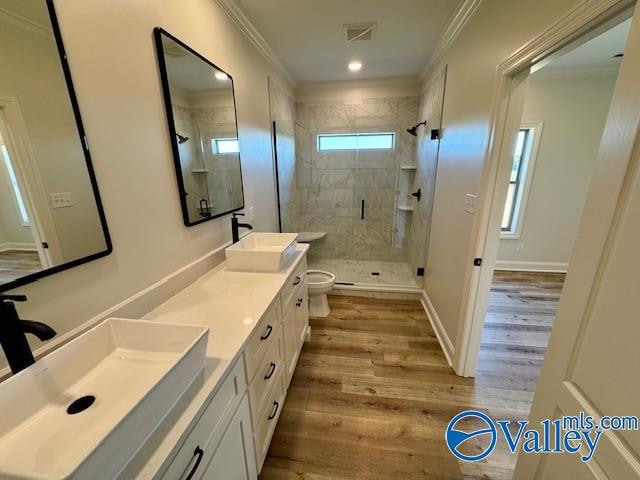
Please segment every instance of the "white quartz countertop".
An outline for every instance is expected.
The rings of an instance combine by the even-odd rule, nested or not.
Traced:
[[[225,262],[144,316],[145,320],[208,326],[210,330],[207,351],[207,363],[203,372],[186,393],[120,476],[121,479],[137,478],[146,480],[158,478],[183,441],[187,437],[193,426],[239,355],[256,326],[308,249],[309,245],[299,244],[294,258],[286,270],[274,273],[233,272],[228,270]]]

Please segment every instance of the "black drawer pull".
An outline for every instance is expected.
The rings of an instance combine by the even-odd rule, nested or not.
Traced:
[[[198,457],[193,467],[188,475],[185,480],[191,480],[196,472],[202,460],[204,452],[199,446],[197,446],[194,452],[194,456]]]
[[[296,303],[296,306],[299,307],[301,307],[303,302],[303,299],[301,298],[300,297]]]
[[[275,406],[273,413],[268,418],[268,420],[273,420],[275,417],[278,411],[279,407],[279,403],[276,401],[274,401],[274,408]]]
[[[301,277],[300,276],[296,276],[296,278],[293,284],[294,286],[298,285],[301,281]]]
[[[272,362],[271,362],[270,366],[270,370],[268,374],[264,376],[264,380],[268,380],[269,379],[273,376],[274,373],[276,368],[276,364]]]
[[[269,326],[268,324],[266,334],[260,337],[261,341],[263,341],[267,339],[271,335],[273,328],[270,324]]]

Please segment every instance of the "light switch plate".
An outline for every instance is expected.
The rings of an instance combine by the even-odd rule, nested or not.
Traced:
[[[74,205],[72,196],[71,192],[60,192],[58,193],[51,193],[50,196],[52,207],[54,209],[70,207]]]
[[[465,194],[465,198],[464,209],[465,212],[471,214],[475,214],[476,201],[477,197],[476,195],[469,194]]]
[[[255,211],[254,206],[250,206],[246,209],[247,219],[250,222],[254,221],[255,217]]]

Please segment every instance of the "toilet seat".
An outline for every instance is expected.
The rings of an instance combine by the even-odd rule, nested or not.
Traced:
[[[330,272],[325,271],[321,270],[307,270],[307,286],[310,288],[323,288],[333,284],[335,281],[335,275]]]

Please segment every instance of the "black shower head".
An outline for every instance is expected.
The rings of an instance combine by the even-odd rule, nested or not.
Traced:
[[[188,137],[181,135],[177,133],[176,134],[176,135],[178,139],[178,143],[181,144],[182,144],[188,141],[189,139]]]
[[[424,121],[419,123],[413,127],[406,130],[408,133],[414,136],[417,136],[417,130],[419,126],[424,125],[426,126],[427,125],[427,121],[426,120]]]

